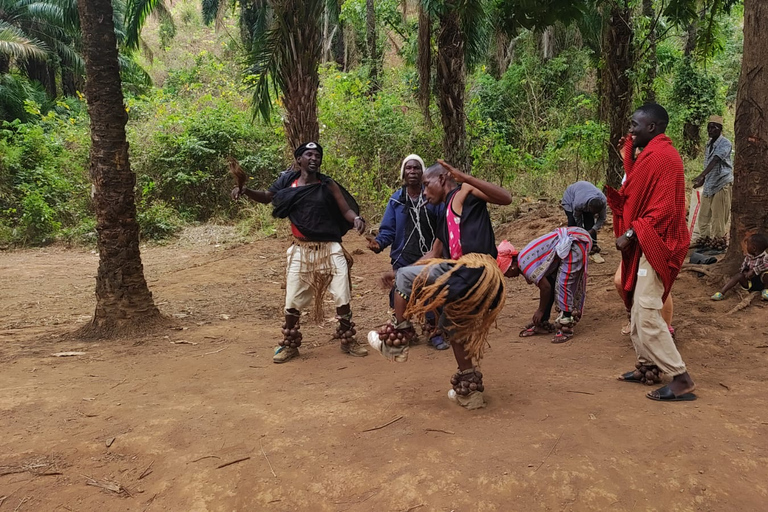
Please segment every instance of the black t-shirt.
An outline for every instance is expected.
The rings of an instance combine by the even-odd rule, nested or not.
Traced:
[[[497,253],[495,238],[486,201],[469,194],[464,201],[460,224],[460,240],[462,248],[462,254],[478,253],[490,255],[496,259]],[[443,258],[450,258],[450,253],[448,231],[446,216],[448,206],[460,187],[458,187],[449,193],[445,203],[441,206],[436,235],[443,244]]]

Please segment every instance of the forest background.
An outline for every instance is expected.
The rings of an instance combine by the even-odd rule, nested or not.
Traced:
[[[113,2],[119,39],[132,168],[137,176],[136,198],[142,239],[162,240],[175,235],[185,224],[207,222],[236,223],[243,235],[269,236],[277,229],[268,206],[233,204],[228,196],[233,183],[227,172],[227,157],[236,157],[250,176],[250,188],[266,188],[291,162],[280,102],[273,94],[265,122],[255,95],[258,78],[242,20],[250,16],[245,3],[178,1],[145,2],[154,8],[134,45],[128,44],[132,2]],[[474,174],[512,190],[517,205],[540,198],[558,200],[567,184],[582,178],[603,185],[610,155],[608,115],[603,105],[607,11],[592,3],[577,13],[535,24],[520,23],[511,30],[501,24],[491,1],[487,13],[476,19],[477,39],[467,61],[465,98],[467,165]],[[47,244],[58,240],[73,244],[95,244],[95,220],[88,172],[90,137],[76,33],[68,28],[65,3],[0,0],[0,247]],[[347,187],[357,198],[369,220],[378,220],[392,191],[397,188],[400,159],[416,151],[429,163],[445,154],[437,101],[425,104],[419,99],[419,4],[415,2],[348,0],[327,4],[323,12],[324,41],[318,98],[320,141],[326,150],[322,169]],[[741,62],[743,12],[739,3],[724,9],[720,1],[700,1],[691,17],[669,12],[669,1],[624,2],[631,13],[631,41],[636,58],[625,74],[634,107],[654,98],[671,112],[669,134],[683,153],[691,177],[701,171],[702,130],[710,114],[726,114],[725,136],[732,137],[733,109]],[[430,73],[430,96],[437,96],[434,72]],[[376,26],[370,38],[371,5]],[[436,53],[436,33],[429,41]],[[35,53],[36,44],[48,52]]]

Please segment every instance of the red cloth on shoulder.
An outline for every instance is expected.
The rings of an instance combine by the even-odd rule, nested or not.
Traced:
[[[643,254],[660,277],[664,285],[663,301],[667,297],[685,259],[690,243],[690,235],[686,225],[685,192],[685,182],[683,162],[668,136],[662,134],[653,138],[636,159],[632,159],[633,150],[631,137],[626,141],[624,165],[627,175],[626,183],[618,190],[606,186],[606,197],[613,213],[615,234],[618,238],[630,227],[634,229],[637,240],[628,251],[622,252],[622,277],[624,302],[627,308],[631,308],[633,294],[636,283],[640,256]]]

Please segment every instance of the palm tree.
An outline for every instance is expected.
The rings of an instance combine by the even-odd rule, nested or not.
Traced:
[[[86,95],[91,125],[90,173],[95,187],[94,206],[97,219],[99,266],[96,278],[96,306],[93,321],[81,330],[81,334],[88,337],[107,337],[127,332],[147,329],[162,318],[153,300],[144,277],[139,248],[139,235],[134,196],[135,176],[130,167],[125,129],[127,114],[124,106],[111,0],[89,0],[77,2],[82,33],[82,44],[86,67]]]
[[[319,139],[319,126],[317,118],[317,93],[319,85],[318,67],[321,59],[321,31],[320,22],[324,7],[324,0],[269,0],[272,11],[272,19],[269,29],[258,35],[251,53],[252,64],[250,71],[256,78],[253,96],[254,109],[267,121],[270,117],[273,106],[270,92],[282,98],[285,111],[283,120],[289,144],[294,148],[306,141]]]
[[[744,32],[743,55],[736,103],[734,180],[730,244],[725,260],[729,273],[733,272],[743,258],[741,242],[746,235],[758,232],[768,233],[768,210],[765,206],[764,194],[768,187],[768,172],[764,163],[768,160],[768,125],[765,121],[765,113],[768,109],[768,40],[765,36],[764,27],[768,25],[768,4],[761,0],[744,0]]]
[[[619,140],[627,133],[632,104],[632,86],[629,75],[635,61],[633,42],[634,33],[632,26],[632,7],[629,0],[608,0],[603,7],[605,23],[603,34],[603,56],[604,66],[601,73],[601,113],[606,116],[609,124],[608,163],[606,174],[606,184],[616,188],[620,186],[623,174],[623,162],[617,150]]]
[[[76,67],[81,64],[79,56],[70,43],[77,34],[76,16],[72,16],[74,5],[71,0],[43,0],[39,1],[19,0],[0,0],[0,72],[8,73],[12,60],[26,77],[40,82],[51,97],[56,96],[56,71],[63,65]]]
[[[247,7],[248,15],[246,20],[241,9],[241,34],[251,64],[246,73],[254,79],[252,103],[255,117],[260,116],[266,121],[270,121],[273,108],[273,96],[281,100],[285,109],[283,120],[289,144],[294,148],[306,141],[319,139],[319,126],[317,118],[317,92],[319,85],[318,67],[322,57],[322,29],[321,24],[327,0],[253,0],[249,2],[240,2],[241,8]],[[204,22],[209,23],[218,18],[225,5],[225,0],[202,0]]]
[[[419,98],[423,110],[428,112],[429,104],[428,91],[431,66],[429,60],[430,48],[425,47],[433,19],[438,23],[436,38],[437,47],[436,66],[436,79],[437,101],[440,112],[443,129],[443,151],[447,160],[468,171],[472,166],[466,144],[465,90],[467,69],[476,64],[485,53],[485,37],[487,33],[487,3],[482,0],[422,0],[419,21],[427,25],[419,28],[419,45],[418,68],[420,77]]]

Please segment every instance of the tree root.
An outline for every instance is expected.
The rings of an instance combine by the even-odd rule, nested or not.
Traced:
[[[96,319],[69,334],[67,338],[85,341],[92,341],[131,337],[142,337],[167,328],[176,323],[171,319],[165,317],[155,309],[144,312],[136,312],[131,318],[109,319]]]
[[[754,299],[760,295],[760,292],[750,292],[746,297],[741,300],[739,304],[738,304],[726,313],[726,315],[730,315],[741,310],[745,309],[750,306]]]
[[[684,264],[681,268],[681,270],[685,270],[699,273],[707,276],[711,278],[716,278],[720,277],[720,274],[715,272],[710,268],[704,265]]]

